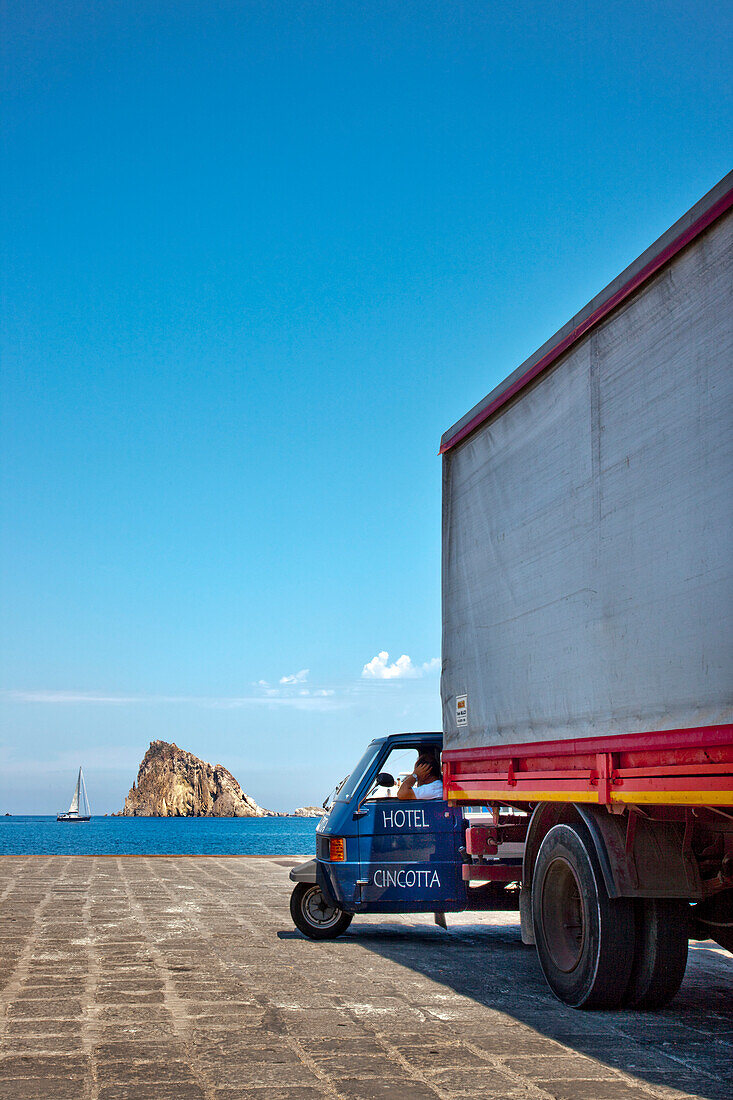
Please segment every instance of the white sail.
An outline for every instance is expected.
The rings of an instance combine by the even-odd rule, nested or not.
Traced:
[[[82,812],[84,816],[91,816],[91,811],[86,789],[85,781],[81,767],[80,766],[79,774],[79,778],[81,786],[82,802]]]
[[[69,813],[77,814],[79,810],[80,787],[82,780],[82,772],[80,767],[76,785],[69,809]]]

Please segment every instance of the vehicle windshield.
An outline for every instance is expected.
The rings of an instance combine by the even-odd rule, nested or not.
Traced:
[[[333,801],[344,802],[349,802],[383,746],[378,743],[369,746],[362,758],[342,786],[336,793]]]

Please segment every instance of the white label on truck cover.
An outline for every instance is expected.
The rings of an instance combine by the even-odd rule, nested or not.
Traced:
[[[467,694],[456,696],[456,723],[458,727],[463,727],[468,725],[467,710]]]

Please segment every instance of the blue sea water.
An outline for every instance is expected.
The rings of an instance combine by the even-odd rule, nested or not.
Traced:
[[[288,817],[280,818],[164,818],[142,817],[92,817],[89,822],[57,822],[55,817],[43,816],[0,817],[0,855],[50,855],[176,854],[185,855],[274,855],[314,855],[316,819]]]

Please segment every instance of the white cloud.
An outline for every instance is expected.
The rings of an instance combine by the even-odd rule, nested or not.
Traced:
[[[0,698],[10,702],[25,703],[66,704],[103,704],[124,705],[134,703],[150,701],[175,701],[166,697],[154,697],[150,699],[142,696],[128,695],[116,695],[94,692],[85,692],[65,690],[41,690],[29,691],[7,690],[0,693]]]
[[[394,662],[389,665],[389,652],[381,651],[370,661],[363,666],[362,677],[366,678],[383,679],[414,678],[420,674],[419,670],[415,668],[410,657],[404,653]]]
[[[412,659],[406,654],[401,655],[396,661],[389,663],[389,653],[381,650],[372,660],[365,664],[362,670],[362,678],[387,680],[398,679],[414,679],[436,671],[440,669],[440,658],[433,658],[419,666],[413,664]]]
[[[303,669],[296,673],[291,675],[286,675],[280,678],[279,683],[282,685],[293,684],[297,684],[306,682],[309,674],[310,669]]]
[[[335,693],[331,690],[292,693],[281,689],[261,686],[260,694],[247,696],[208,697],[204,696],[134,695],[115,695],[93,692],[46,690],[25,691],[11,690],[0,691],[0,703],[21,704],[39,704],[61,706],[79,705],[148,706],[172,705],[201,707],[207,709],[235,709],[268,705],[290,707],[300,709],[329,710],[347,705],[331,698]]]

